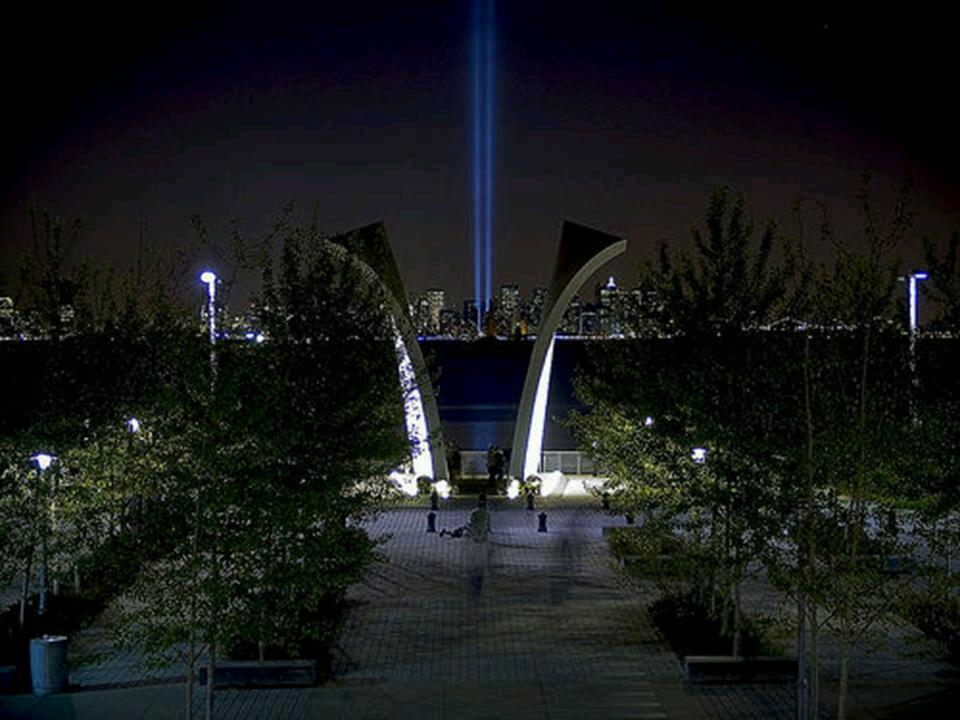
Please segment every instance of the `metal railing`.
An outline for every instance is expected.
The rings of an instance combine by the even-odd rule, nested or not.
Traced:
[[[551,450],[542,452],[538,472],[548,472],[559,471],[567,475],[596,475],[596,469],[593,459],[578,450]],[[460,450],[461,474],[465,476],[487,476],[487,456],[486,451],[478,450]]]
[[[567,475],[596,475],[594,460],[580,451],[575,450],[569,451],[542,451],[539,467],[539,472],[548,472],[559,471]]]

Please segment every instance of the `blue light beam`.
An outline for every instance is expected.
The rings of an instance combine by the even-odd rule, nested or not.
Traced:
[[[481,194],[481,130],[480,123],[482,98],[480,65],[481,51],[481,25],[479,21],[479,3],[474,3],[473,21],[472,66],[473,73],[472,94],[472,132],[473,154],[472,199],[472,236],[474,256],[474,296],[476,300],[476,323],[478,334],[481,330],[482,284],[482,243],[481,222],[482,214],[480,210]]]
[[[494,3],[490,0],[487,7],[486,28],[485,87],[485,203],[485,305],[488,311],[491,306],[492,293],[493,223],[493,106],[493,65],[494,23]]]
[[[493,225],[493,0],[474,0],[472,17],[473,26],[472,61],[472,132],[473,166],[472,189],[472,234],[474,257],[474,289],[477,306],[477,324],[478,332],[482,331],[482,318],[490,308],[492,296]]]

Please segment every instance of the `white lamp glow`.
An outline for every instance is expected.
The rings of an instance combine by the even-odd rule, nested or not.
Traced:
[[[210,344],[214,345],[216,337],[215,316],[215,302],[216,286],[218,278],[216,274],[210,270],[206,270],[200,274],[200,280],[207,285],[208,293],[208,313],[209,335]]]
[[[55,459],[55,457],[46,453],[38,453],[31,458],[37,465],[40,470],[44,471],[48,469]]]

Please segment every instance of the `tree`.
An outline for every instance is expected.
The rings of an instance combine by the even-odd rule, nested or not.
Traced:
[[[819,630],[824,623],[837,633],[842,647],[837,713],[845,717],[851,651],[858,640],[880,619],[889,618],[908,578],[888,573],[888,557],[904,553],[895,526],[875,522],[881,514],[877,503],[894,487],[902,494],[902,484],[911,480],[908,469],[899,463],[911,434],[911,388],[904,335],[894,317],[899,260],[897,251],[910,226],[909,184],[899,192],[889,223],[883,223],[871,203],[869,177],[865,176],[859,197],[863,218],[863,234],[852,241],[837,237],[826,223],[821,225],[821,237],[833,252],[832,262],[812,272],[811,292],[802,311],[800,401],[795,407],[797,426],[803,430],[799,443],[785,453],[792,477],[796,479],[798,509],[791,535],[795,542],[779,549],[784,559],[770,565],[774,580],[798,596],[798,652],[803,670],[809,657],[812,698],[808,712],[817,714],[819,697]],[[808,649],[804,628],[811,629]],[[895,485],[885,479],[897,477]]]
[[[780,493],[775,459],[789,434],[789,415],[783,411],[785,382],[777,373],[789,350],[775,333],[760,332],[791,309],[793,264],[773,258],[779,242],[775,224],[769,222],[756,237],[742,199],[723,189],[712,195],[706,217],[706,230],[693,229],[694,252],[675,256],[663,247],[658,268],[648,268],[645,282],[657,297],[668,337],[646,342],[620,343],[596,355],[578,383],[578,394],[590,407],[590,413],[574,418],[574,426],[584,446],[594,451],[601,466],[616,468],[614,480],[623,500],[636,503],[676,495],[675,517],[699,524],[686,529],[707,540],[713,573],[710,596],[721,593],[723,627],[730,633],[732,654],[740,654],[740,588],[754,560],[779,531]],[[706,448],[706,466],[696,473],[690,471],[692,447]],[[636,327],[650,326],[642,317],[630,321]]]
[[[131,639],[144,643],[154,654],[183,650],[190,677],[201,647],[206,651],[208,670],[207,713],[211,715],[216,659],[223,655],[290,655],[321,658],[331,650],[343,617],[345,592],[374,556],[374,546],[356,523],[374,509],[386,490],[385,475],[408,455],[390,322],[380,284],[368,282],[359,264],[320,234],[315,225],[299,226],[284,217],[272,237],[280,246],[276,259],[266,250],[259,261],[264,285],[255,302],[263,343],[221,342],[216,347],[216,365],[180,384],[158,413],[162,418],[153,435],[166,469],[164,496],[177,496],[190,511],[184,541],[143,575],[134,594],[137,602],[127,620]],[[193,338],[183,362],[204,368],[203,345]],[[192,685],[187,687],[187,703],[192,707]]]
[[[954,331],[960,327],[960,232],[955,232],[950,235],[941,255],[935,242],[929,238],[924,238],[923,244],[925,258],[930,279],[929,283],[923,286],[925,293],[933,299],[940,309],[936,324]]]

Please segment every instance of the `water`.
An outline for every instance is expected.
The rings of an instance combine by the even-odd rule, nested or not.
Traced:
[[[494,443],[508,449],[512,444],[513,432],[527,367],[534,343],[530,340],[506,341],[484,339],[474,342],[435,340],[422,341],[422,348],[428,364],[434,371],[440,417],[445,439],[452,440],[463,450],[485,449]],[[544,450],[571,450],[577,447],[568,429],[562,424],[571,410],[580,406],[574,397],[572,383],[577,362],[585,354],[586,342],[559,340],[555,347],[544,441]]]

